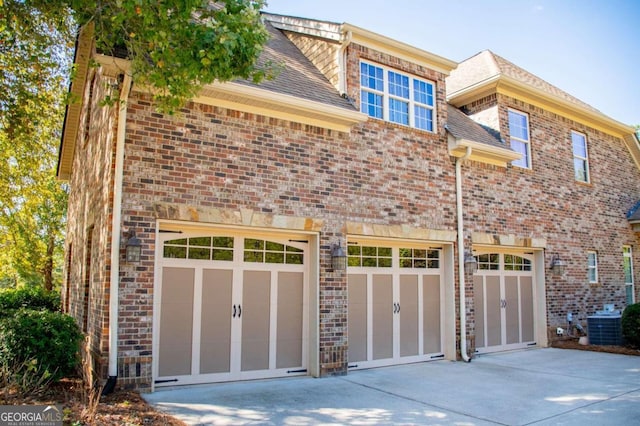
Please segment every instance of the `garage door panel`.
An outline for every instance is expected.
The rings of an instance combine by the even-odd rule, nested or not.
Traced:
[[[242,324],[242,344],[241,371],[264,370],[269,368],[270,309],[271,273],[267,271],[244,271],[241,312]]]
[[[483,348],[485,345],[485,316],[484,277],[477,275],[473,277],[474,289],[474,298],[475,320],[475,340],[476,348]]]
[[[165,376],[186,375],[191,374],[193,319],[194,286],[195,272],[193,268],[180,268],[164,267],[162,273],[162,300],[160,320],[160,326],[163,331],[159,343],[159,363],[160,367],[159,374]]]
[[[372,335],[373,351],[373,360],[392,358],[393,354],[393,286],[392,275],[373,275],[372,280],[372,290],[373,304],[372,309],[373,331]]]
[[[302,333],[303,315],[303,273],[285,272],[279,272],[278,277],[277,337],[276,368],[287,368],[298,367],[302,365],[302,351],[303,337]]]
[[[522,313],[521,317],[522,323],[522,338],[523,342],[531,342],[535,340],[534,333],[534,314],[533,307],[534,303],[533,296],[533,282],[532,277],[520,277],[520,289],[522,301],[521,303],[522,309]]]
[[[400,356],[409,356],[418,355],[419,344],[418,337],[419,330],[418,327],[419,323],[418,318],[418,275],[400,275],[400,282]]]
[[[349,274],[348,279],[348,342],[349,346],[348,351],[349,362],[354,362],[365,361],[367,358],[367,276],[363,274]]]
[[[500,277],[496,276],[486,276],[486,323],[487,345],[489,346],[502,345],[502,339],[501,335],[502,331],[501,306],[501,300]]]
[[[440,353],[442,350],[441,344],[442,340],[441,331],[441,312],[440,275],[423,275],[423,344],[424,348],[423,351],[425,354]]]
[[[231,323],[233,271],[229,270],[205,269],[203,272],[202,293],[201,301],[202,307],[200,346],[200,374],[230,372]]]
[[[520,329],[519,288],[518,283],[520,279],[516,276],[507,276],[504,278],[505,286],[505,302],[504,306],[505,312],[506,344],[520,343]]]

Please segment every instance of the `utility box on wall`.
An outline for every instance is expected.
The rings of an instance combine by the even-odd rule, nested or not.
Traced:
[[[590,344],[599,345],[622,345],[621,315],[618,313],[616,314],[599,314],[588,317],[588,335]]]

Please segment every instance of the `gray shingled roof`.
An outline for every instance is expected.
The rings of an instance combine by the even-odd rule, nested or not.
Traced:
[[[542,91],[548,94],[580,106],[593,112],[601,114],[601,112],[589,105],[514,64],[489,50],[485,50],[466,60],[460,63],[456,69],[452,71],[450,75],[447,79],[447,96],[452,96],[457,92],[473,85],[480,84],[485,81],[500,76],[505,76]]]
[[[456,139],[464,139],[505,149],[511,149],[488,129],[477,123],[461,111],[452,105],[448,105],[448,118],[446,128]]]
[[[280,31],[274,28],[269,22],[264,22],[271,36],[258,61],[258,66],[263,66],[269,61],[275,64],[283,64],[284,66],[274,80],[265,80],[257,85],[249,80],[236,80],[235,83],[258,87],[265,90],[309,100],[332,106],[339,107],[355,111],[358,111],[351,103],[341,96],[336,89],[299,49]]]

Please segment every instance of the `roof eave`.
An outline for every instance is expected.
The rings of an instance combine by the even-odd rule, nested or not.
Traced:
[[[359,44],[370,48],[426,67],[442,73],[448,76],[453,69],[458,65],[456,62],[396,40],[387,37],[356,26],[348,23],[343,23],[343,32],[351,34],[351,42]]]
[[[636,131],[633,127],[619,122],[603,114],[586,108],[532,86],[526,84],[504,74],[499,74],[453,93],[447,95],[447,101],[458,108],[474,100],[480,99],[490,93],[495,92],[505,95],[515,97],[551,112],[553,112],[609,134],[621,138]]]
[[[508,148],[502,148],[466,139],[457,138],[450,134],[448,147],[450,155],[458,158],[466,155],[468,146],[471,148],[471,154],[468,160],[471,160],[502,167],[507,167],[512,161],[520,159],[523,155]]]
[[[194,100],[196,102],[282,119],[344,132],[349,132],[353,125],[364,122],[368,119],[367,115],[358,111],[354,108],[352,110],[317,102],[238,83],[229,82],[227,83],[215,83],[206,85]]]
[[[91,24],[82,28],[78,36],[74,60],[74,64],[76,72],[74,77],[71,82],[69,90],[71,100],[66,108],[60,144],[56,176],[59,180],[68,180],[71,176],[76,142],[78,135],[80,119],[84,102],[84,91],[87,79],[91,56],[93,48],[93,26]]]

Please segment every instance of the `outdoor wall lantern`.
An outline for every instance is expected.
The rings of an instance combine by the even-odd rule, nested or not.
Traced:
[[[141,253],[141,240],[137,238],[134,231],[131,231],[128,233],[129,237],[127,240],[125,248],[126,248],[126,261],[130,263],[136,263],[140,261]]]
[[[347,262],[347,256],[344,250],[339,243],[337,244],[333,244],[331,251],[331,261],[333,271],[342,270],[346,270]]]
[[[557,276],[562,275],[564,272],[567,263],[560,259],[559,255],[555,252],[554,254],[551,261],[550,268],[553,274]]]
[[[464,269],[466,274],[471,274],[475,273],[478,267],[478,264],[476,259],[471,252],[467,252],[465,255],[464,260]]]

